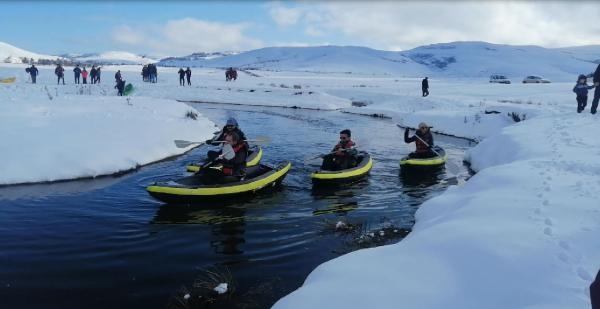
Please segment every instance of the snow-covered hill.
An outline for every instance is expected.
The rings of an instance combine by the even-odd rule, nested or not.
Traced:
[[[500,73],[519,82],[525,75],[540,75],[553,80],[561,81],[574,80],[573,76],[583,73],[589,73],[597,67],[592,56],[594,53],[600,59],[600,46],[591,46],[561,49],[549,49],[537,46],[521,46],[493,44],[482,42],[456,42],[423,46],[404,52],[407,57],[427,67],[436,73],[449,77],[486,77],[495,73]]]
[[[22,58],[31,59],[33,58],[36,61],[40,61],[38,60],[43,59],[54,60],[60,57],[49,55],[39,54],[24,50],[9,44],[0,41],[0,61],[7,63],[22,63]]]
[[[74,62],[85,64],[96,64],[109,65],[107,64],[118,65],[145,64],[158,62],[158,60],[150,58],[146,56],[142,56],[134,54],[129,52],[121,51],[108,51],[110,52],[98,53],[91,53],[79,55],[72,54],[64,56]]]
[[[551,49],[537,46],[523,46],[494,44],[483,42],[454,42],[428,45],[401,52],[377,50],[365,47],[347,46],[287,47],[270,47],[243,52],[196,53],[183,57],[171,57],[160,60],[157,66],[224,68],[231,67],[272,71],[293,71],[397,76],[402,77],[423,77],[486,78],[493,74],[503,74],[514,82],[520,82],[526,75],[539,75],[554,81],[573,81],[578,74],[590,74],[600,62],[600,45],[596,45]],[[106,52],[96,54],[68,55],[64,57],[72,63],[103,64],[143,64],[158,62],[155,59],[126,52]],[[36,54],[0,42],[0,60],[19,62],[21,57],[40,59],[56,59],[56,57]]]
[[[504,74],[515,82],[520,82],[525,75],[540,75],[555,81],[571,81],[577,74],[593,72],[600,57],[600,46],[587,46],[557,49],[550,49],[537,46],[521,46],[494,44],[483,42],[456,42],[429,45],[402,52],[382,51],[364,47],[342,46],[296,47],[270,47],[212,59],[201,58],[179,59],[175,62],[171,61],[161,61],[158,65],[225,68],[231,66],[243,69],[254,69],[284,71],[336,72],[376,74],[389,74],[395,76],[408,76],[415,77],[430,76],[453,77],[479,77],[486,78],[492,74]]]

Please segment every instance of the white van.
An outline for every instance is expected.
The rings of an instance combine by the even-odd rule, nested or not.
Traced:
[[[492,83],[498,83],[509,84],[511,83],[509,79],[506,76],[502,75],[491,75],[490,78],[489,82]]]

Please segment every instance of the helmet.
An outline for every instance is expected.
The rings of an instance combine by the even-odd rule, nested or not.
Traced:
[[[238,124],[235,118],[231,117],[227,119],[226,125],[236,126],[237,128]]]

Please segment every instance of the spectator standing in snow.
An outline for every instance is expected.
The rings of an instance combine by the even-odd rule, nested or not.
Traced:
[[[425,77],[422,81],[422,96],[425,97],[429,95],[429,90],[428,92],[429,87],[428,82],[428,77]]]
[[[577,111],[579,113],[581,113],[585,108],[587,104],[588,96],[588,90],[594,88],[594,85],[588,86],[586,82],[587,82],[587,77],[582,74],[578,76],[578,80],[576,84],[573,89],[573,92],[577,93],[576,94],[576,99],[578,104]]]
[[[75,68],[73,70],[74,74],[74,78],[75,84],[79,84],[80,82],[80,78],[81,70],[79,66],[79,64],[77,64]]]
[[[96,79],[94,83],[98,83],[98,84],[100,83],[101,73],[101,67],[98,67],[96,70]]]
[[[83,71],[82,69],[81,73],[83,81],[83,84],[87,84],[88,71],[87,71],[85,67],[83,67]]]
[[[189,67],[188,66],[185,72],[186,77],[188,86],[191,86],[191,80],[190,82],[191,76],[191,71]]]
[[[180,86],[184,86],[185,84],[184,80],[185,74],[185,72],[181,67],[179,71],[178,70],[179,78]]]
[[[32,83],[32,84],[36,84],[36,78],[39,73],[38,69],[37,68],[33,63],[32,65],[29,69],[29,73],[31,77]]]
[[[592,101],[591,112],[592,114],[596,114],[599,100],[600,100],[600,64],[599,64],[593,76],[593,81],[594,85],[596,88],[594,92],[594,97]]]
[[[120,70],[118,70],[115,74],[115,81],[118,82],[121,80],[122,80],[122,78]]]
[[[63,85],[65,84],[64,79],[64,69],[61,64],[58,64],[56,68],[55,69],[55,73],[57,76],[57,84],[60,84],[60,80],[62,79]]]
[[[96,65],[93,65],[89,73],[90,79],[91,84],[94,84],[95,82],[97,70],[95,66]]]

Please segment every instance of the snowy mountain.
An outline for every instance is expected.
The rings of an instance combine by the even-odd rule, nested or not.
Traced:
[[[36,62],[42,59],[54,60],[60,57],[55,56],[39,54],[31,52],[24,50],[3,42],[0,42],[0,61],[7,63],[23,63],[22,59],[25,58],[29,60],[33,58]]]
[[[210,59],[180,60],[176,62],[171,61],[165,62],[161,61],[158,65],[209,67],[219,68],[234,67],[242,69],[255,69],[281,71],[333,72],[406,75],[418,75],[427,69],[398,52],[376,50],[364,47],[344,46],[319,46],[317,47],[270,47],[244,52],[234,55]]]
[[[537,46],[524,46],[493,44],[482,42],[456,42],[452,43],[434,44],[416,48],[402,53],[412,60],[429,68],[437,74],[453,77],[485,77],[498,72],[510,78],[521,78],[527,75],[540,75],[550,79],[559,80],[572,80],[574,75],[591,72],[597,67],[595,62],[600,54],[600,46],[588,46],[559,49],[550,49]],[[596,60],[591,55],[596,55]]]
[[[164,58],[160,60],[161,66],[167,66],[176,67],[181,66],[182,63],[189,63],[190,61],[207,60],[214,59],[227,56],[239,54],[241,52],[214,52],[210,53],[202,52],[197,52],[199,53],[194,53],[190,55],[181,57],[172,57]]]
[[[110,52],[98,53],[93,53],[83,54],[79,55],[75,54],[64,55],[64,57],[69,59],[74,62],[84,64],[100,64],[104,65],[111,64],[115,65],[146,64],[158,62],[158,60],[150,58],[146,56],[142,56],[134,54],[129,52],[121,51],[108,51]]]
[[[429,45],[402,52],[382,51],[364,47],[342,46],[296,47],[269,47],[212,59],[180,59],[159,62],[159,65],[172,66],[189,66],[223,68],[232,66],[242,69],[253,69],[285,71],[336,72],[377,74],[388,74],[396,76],[412,76],[479,77],[486,78],[492,74],[503,74],[514,80],[520,80],[527,75],[540,75],[553,80],[572,80],[574,75],[593,71],[600,58],[600,46],[589,46],[555,49],[550,49],[537,46],[521,46],[494,44],[483,42],[456,42]]]

